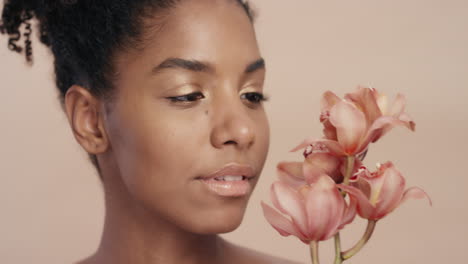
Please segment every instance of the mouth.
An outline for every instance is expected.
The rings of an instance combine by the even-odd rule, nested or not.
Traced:
[[[231,163],[216,171],[204,177],[197,177],[196,180],[199,180],[206,185],[207,189],[211,192],[219,196],[226,197],[240,197],[248,195],[252,190],[252,185],[251,181],[254,177],[254,173],[252,168],[247,165],[242,165]]]
[[[213,178],[212,179],[212,180],[219,181],[228,181],[226,182],[239,181],[245,180],[249,179],[245,176],[241,175],[224,175],[226,176],[221,176]]]

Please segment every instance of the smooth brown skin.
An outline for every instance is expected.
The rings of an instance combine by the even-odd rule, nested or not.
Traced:
[[[228,243],[217,235],[236,229],[241,223],[249,197],[233,198],[222,198],[207,191],[206,186],[195,177],[207,175],[231,162],[253,166],[256,176],[251,182],[255,185],[263,167],[269,144],[269,125],[262,103],[258,104],[245,99],[245,93],[262,92],[265,73],[264,67],[255,67],[246,73],[246,69],[261,58],[252,24],[242,8],[232,0],[185,0],[169,11],[169,15],[147,23],[160,26],[150,27],[144,34],[144,49],[121,51],[116,55],[118,77],[115,81],[117,98],[111,103],[99,100],[82,87],[73,85],[66,94],[66,112],[76,139],[87,152],[97,155],[101,170],[105,195],[106,214],[101,243],[95,254],[79,263],[84,264],[130,264],[249,263],[292,263]],[[209,67],[202,70],[190,70],[175,66],[154,68],[171,57],[198,61]],[[184,95],[200,91],[204,97],[192,102],[173,102],[167,98]]]

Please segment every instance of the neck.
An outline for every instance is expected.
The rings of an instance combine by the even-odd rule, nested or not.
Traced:
[[[223,257],[227,242],[223,240],[217,235],[204,235],[196,234],[182,230],[173,223],[164,220],[141,206],[141,202],[135,202],[129,194],[124,184],[120,181],[120,177],[115,177],[104,184],[105,194],[106,213],[103,233],[99,248],[94,257],[93,263],[106,264],[110,263],[115,264],[127,263],[138,264],[154,264],[158,263],[171,264],[196,264],[201,263],[208,264],[223,263]]]

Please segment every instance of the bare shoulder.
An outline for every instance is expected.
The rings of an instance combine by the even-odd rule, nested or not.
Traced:
[[[234,256],[230,259],[234,261],[231,263],[242,263],[249,264],[247,263],[264,264],[301,264],[303,263],[293,261],[283,258],[261,252],[241,246],[230,244],[232,255]]]

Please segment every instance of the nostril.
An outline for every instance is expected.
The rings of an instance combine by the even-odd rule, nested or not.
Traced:
[[[237,144],[234,140],[230,140],[228,142],[227,140],[224,144],[226,145],[231,144],[235,144],[233,145]]]

